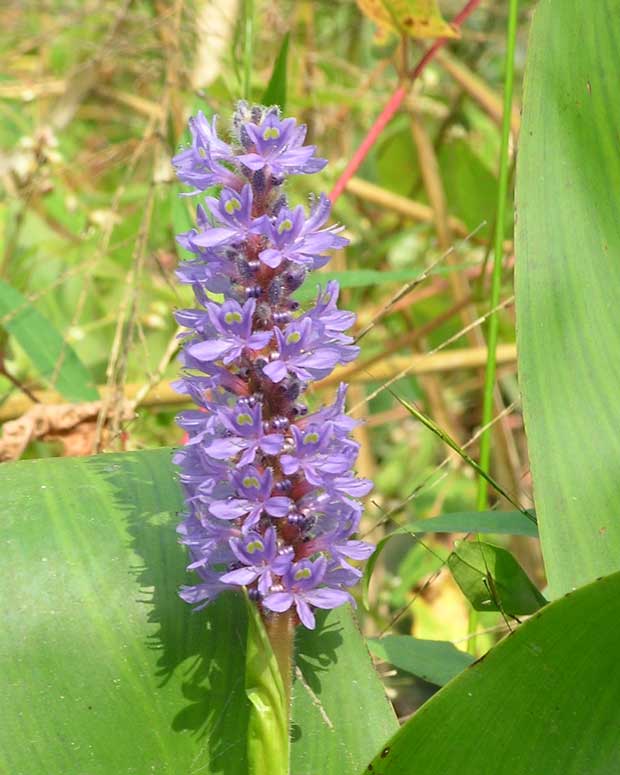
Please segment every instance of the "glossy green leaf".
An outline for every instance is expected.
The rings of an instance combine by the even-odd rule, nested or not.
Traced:
[[[100,398],[91,375],[70,345],[63,341],[61,334],[51,325],[50,321],[35,308],[21,293],[0,279],[0,323],[16,340],[31,360],[34,367],[50,386],[56,389],[69,401],[95,401]],[[1,319],[7,317],[6,322],[2,323]]]
[[[272,74],[270,80],[261,100],[262,104],[267,106],[276,105],[280,107],[283,112],[285,110],[287,93],[287,64],[289,45],[290,33],[286,33],[274,64]]]
[[[532,614],[547,602],[510,552],[500,547],[481,541],[461,541],[449,557],[447,563],[457,583],[476,611],[499,611],[509,616]]]
[[[367,642],[371,653],[377,657],[392,664],[398,668],[437,685],[443,685],[456,676],[471,664],[475,660],[472,656],[458,649],[451,643],[444,641],[425,640],[403,635],[390,635],[380,638],[369,638]]]
[[[180,584],[187,583],[185,550],[178,545],[174,528],[182,501],[167,449],[81,459],[53,459],[0,465],[0,513],[4,552],[0,568],[0,614],[4,625],[0,645],[0,772],[16,775],[39,773],[85,773],[99,775],[204,773],[208,775],[248,775],[247,738],[249,707],[244,682],[248,614],[242,597],[232,593],[196,614],[176,595]],[[310,775],[314,747],[320,748],[325,725],[320,708],[328,712],[332,727],[325,750],[339,749],[338,769],[320,770],[337,775],[358,772],[362,755],[393,731],[396,721],[348,611],[341,608],[314,632],[298,632],[298,659],[306,687],[295,688],[293,761],[299,749],[299,775]],[[363,717],[349,715],[349,707],[367,708]]]
[[[379,775],[555,775],[610,775],[620,771],[620,748],[618,744],[620,675],[616,659],[620,649],[620,573],[585,587],[545,607],[428,701],[392,739],[385,742],[365,772]]]
[[[564,2],[560,0],[542,0],[534,16],[529,45],[517,170],[516,290],[519,372],[543,556],[553,596],[620,568],[620,432],[620,404],[615,398],[620,377],[620,337],[618,333],[618,299],[620,295],[620,224],[617,193],[620,188],[620,154],[617,149],[620,103],[616,97],[620,74],[620,27],[616,22],[620,9],[618,0]]]

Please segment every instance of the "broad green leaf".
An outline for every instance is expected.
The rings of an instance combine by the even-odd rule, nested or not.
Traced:
[[[400,731],[378,749],[379,753],[364,772],[379,775],[550,775],[608,775],[620,771],[620,748],[618,744],[620,677],[616,662],[620,647],[620,573],[599,580],[545,607],[428,701]]]
[[[472,656],[457,649],[453,644],[446,641],[425,640],[403,635],[390,635],[380,638],[369,638],[367,642],[371,653],[389,663],[424,680],[441,686],[448,682],[471,664],[475,660]]]
[[[242,597],[232,593],[197,613],[177,597],[178,586],[190,580],[183,568],[187,561],[184,548],[178,545],[174,529],[182,503],[168,449],[81,459],[53,459],[1,465],[0,470],[0,512],[4,553],[0,566],[0,613],[3,624],[0,646],[0,772],[21,775],[36,773],[87,773],[91,775],[126,775],[153,772],[169,775],[192,771],[213,775],[248,775],[247,740],[249,705],[244,686],[247,627],[247,611]],[[358,748],[367,753],[395,728],[396,722],[348,610],[335,611],[316,632],[298,632],[299,663],[312,696],[302,687],[296,688],[293,727],[299,739],[292,746],[303,752],[320,746],[325,724],[319,708],[325,708],[333,725],[327,748],[340,744],[340,768],[321,771],[354,775],[360,765]],[[349,716],[348,707],[368,708],[364,718]],[[310,775],[311,770],[298,768],[299,775]]]
[[[620,295],[620,228],[617,193],[620,188],[620,159],[617,130],[620,125],[620,101],[615,97],[620,79],[620,27],[616,22],[620,8],[618,0],[564,2],[560,0],[542,0],[534,17],[529,45],[517,170],[516,291],[519,372],[543,556],[552,595],[557,595],[620,568],[620,432],[620,404],[615,398],[620,377],[620,337],[618,333],[618,299]]]
[[[289,704],[279,666],[263,623],[255,606],[248,601],[248,632],[246,656],[245,688],[250,704],[250,710],[248,728],[248,772],[252,775],[288,775],[290,754],[289,733]]]
[[[448,559],[447,563],[457,583],[476,611],[500,611],[509,616],[525,615],[534,613],[547,602],[510,552],[500,547],[481,541],[464,541],[459,543]]]
[[[5,543],[0,572],[0,608],[4,631],[0,643],[0,772],[28,775],[37,772],[101,775],[158,772],[173,775],[194,767],[202,772],[247,775],[246,744],[248,704],[244,689],[246,614],[243,599],[233,594],[196,614],[176,594],[180,584],[189,581],[184,570],[185,556],[174,535],[174,525],[181,501],[168,450],[79,459],[58,459],[6,464],[0,468],[2,531]]]
[[[374,670],[369,669],[368,649],[347,607],[327,613],[317,611],[317,628],[314,632],[298,627],[296,643],[297,665],[293,690],[293,707],[291,772],[295,775],[356,775],[384,739],[398,728],[397,720]]]
[[[274,64],[272,74],[269,82],[261,101],[265,106],[277,105],[284,111],[286,106],[287,88],[287,62],[289,45],[290,33],[286,33]]]
[[[38,373],[54,388],[70,401],[95,401],[100,398],[90,373],[80,360],[71,346],[64,341],[61,335],[51,324],[21,293],[0,279],[0,325],[13,335],[30,359]]]
[[[507,512],[485,511],[483,512],[460,512],[445,514],[434,518],[419,520],[414,520],[401,527],[396,529],[379,541],[373,554],[369,559],[364,569],[363,586],[364,601],[367,602],[368,587],[377,561],[387,542],[397,535],[410,534],[413,538],[417,534],[433,532],[442,533],[475,533],[521,535],[532,537],[538,537],[536,523],[521,512]],[[529,513],[534,516],[533,512]]]

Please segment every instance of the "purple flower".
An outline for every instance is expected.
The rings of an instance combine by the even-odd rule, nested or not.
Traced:
[[[271,494],[274,483],[272,469],[266,469],[263,474],[256,468],[252,466],[235,472],[232,477],[235,488],[235,494],[225,500],[217,500],[212,502],[209,507],[210,513],[221,519],[230,520],[244,517],[244,530],[251,528],[258,522],[263,513],[276,518],[281,518],[287,515],[292,504],[291,499],[285,496]]]
[[[332,339],[344,344],[349,344],[353,341],[352,337],[342,334],[354,324],[356,317],[354,313],[344,310],[338,310],[337,303],[340,289],[337,281],[329,281],[324,292],[320,288],[315,305],[303,317],[310,319],[316,326],[320,326],[326,335]]]
[[[271,109],[260,124],[246,123],[243,126],[246,143],[253,148],[252,152],[240,155],[237,160],[254,172],[268,167],[271,175],[282,176],[290,174],[310,174],[318,172],[328,163],[325,159],[314,158],[315,146],[304,146],[306,126],[297,126],[297,121],[291,117],[280,121],[277,110]]]
[[[310,554],[321,552],[329,552],[333,560],[337,561],[340,566],[346,569],[352,567],[348,564],[347,560],[351,559],[360,561],[368,559],[375,549],[374,545],[361,540],[349,540],[349,530],[341,528],[329,533],[324,533],[309,541],[306,547],[306,551]]]
[[[243,466],[253,463],[256,455],[259,450],[268,455],[276,455],[282,448],[284,441],[282,434],[266,433],[262,419],[262,404],[251,406],[241,400],[234,408],[222,408],[217,416],[228,434],[211,442],[205,449],[208,455],[219,460],[234,459],[238,454],[242,453],[237,465]]]
[[[195,187],[195,193],[217,185],[225,185],[234,186],[240,179],[221,162],[232,163],[235,157],[229,145],[217,138],[216,117],[214,117],[210,126],[202,111],[194,117],[190,118],[189,127],[192,138],[191,147],[177,154],[172,160],[179,178],[183,182]]]
[[[216,228],[209,225],[205,230],[191,237],[191,243],[200,248],[212,248],[242,242],[252,234],[257,233],[262,219],[253,219],[252,214],[253,196],[251,184],[245,184],[239,193],[234,190],[225,188],[221,192],[219,198],[207,197],[206,203],[215,220],[222,225]]]
[[[360,421],[350,417],[345,413],[345,401],[347,388],[346,384],[342,383],[338,386],[337,397],[334,403],[302,418],[296,422],[298,428],[303,429],[308,427],[313,424],[320,425],[324,423],[329,423],[335,433],[341,438],[346,438],[353,429],[358,426]]]
[[[329,259],[327,252],[348,245],[348,240],[337,235],[343,228],[335,226],[320,229],[329,216],[331,205],[326,196],[322,195],[313,208],[310,217],[306,220],[304,208],[298,205],[294,210],[282,207],[274,219],[264,218],[256,227],[269,240],[273,247],[265,248],[259,255],[260,260],[268,266],[275,268],[287,260],[314,270],[326,264]]]
[[[316,172],[324,166],[312,146],[304,146],[305,129],[290,118],[281,118],[277,109],[239,103],[233,122],[233,139],[230,145],[218,137],[216,124],[200,114],[190,122],[192,144],[173,159],[180,179],[200,190],[218,186],[218,195],[209,195],[196,210],[196,227],[178,236],[179,243],[193,256],[176,271],[180,281],[192,286],[196,306],[176,311],[177,322],[187,330],[181,337],[183,374],[174,387],[192,399],[198,408],[181,412],[177,422],[186,433],[186,443],[173,457],[185,495],[185,515],[177,531],[190,556],[188,568],[197,575],[197,584],[180,589],[183,599],[202,608],[223,591],[243,587],[258,606],[275,613],[293,610],[305,627],[315,627],[313,608],[331,609],[353,600],[346,589],[356,584],[362,574],[354,564],[368,557],[373,546],[355,538],[362,511],[360,500],[373,484],[354,473],[359,446],[349,436],[357,422],[345,414],[346,385],[340,384],[334,403],[309,414],[303,395],[311,383],[356,357],[359,351],[347,331],[355,321],[354,313],[338,310],[339,284],[330,281],[304,313],[291,295],[303,282],[308,271],[326,264],[329,252],[346,244],[338,226],[326,226],[331,204],[323,194],[315,201],[308,216],[302,206],[290,208],[282,188],[287,174]],[[215,301],[212,293],[223,294],[223,301]]]
[[[353,358],[355,354],[350,355],[348,346],[338,345],[327,340],[327,344],[318,336],[309,318],[303,318],[290,324],[282,331],[276,327],[275,332],[278,356],[263,368],[264,373],[275,383],[281,382],[288,374],[293,374],[303,381],[310,381],[326,377],[338,363],[343,363]]]
[[[312,427],[305,431],[301,431],[296,427],[292,427],[294,448],[291,454],[283,454],[280,459],[283,472],[288,476],[302,471],[306,480],[310,483],[320,487],[328,487],[329,480],[336,476],[346,473],[351,467],[353,461],[357,454],[357,445],[350,441],[348,447],[337,445],[335,449],[330,449],[330,442],[333,437],[331,427],[327,425],[322,427]]]
[[[284,591],[274,592],[266,596],[263,602],[264,606],[270,610],[277,612],[284,612],[294,604],[301,622],[309,629],[315,629],[315,620],[310,605],[324,609],[329,609],[337,607],[351,600],[350,594],[344,590],[319,587],[325,576],[328,564],[326,558],[322,557],[314,561],[305,560],[292,564],[282,577],[282,583]]]
[[[229,364],[240,356],[245,349],[260,350],[267,346],[272,337],[272,331],[261,331],[257,332],[253,330],[253,317],[257,303],[254,299],[250,299],[242,306],[234,300],[229,300],[220,306],[210,302],[207,308],[208,321],[212,327],[209,338],[188,345],[187,352],[196,360],[207,363],[220,360],[225,364]],[[204,322],[201,320],[198,331],[206,335]]]
[[[269,526],[262,535],[256,532],[250,532],[241,539],[230,539],[230,547],[242,567],[224,574],[220,580],[226,584],[232,584],[246,586],[258,580],[258,591],[264,596],[268,595],[273,584],[274,576],[281,576],[287,572],[291,564],[292,558],[292,549],[279,554],[276,533],[274,529]]]

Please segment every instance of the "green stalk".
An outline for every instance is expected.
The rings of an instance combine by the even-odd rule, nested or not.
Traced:
[[[246,658],[245,689],[250,705],[247,734],[248,775],[289,775],[290,749],[290,738],[289,734],[293,659],[294,651],[294,619],[291,611],[271,616],[264,622],[254,603],[248,601],[248,628]]]
[[[244,0],[243,7],[244,50],[243,63],[243,82],[242,86],[243,98],[249,101],[251,98],[251,82],[253,58],[254,20],[254,0]]]
[[[504,85],[503,113],[497,209],[495,230],[494,253],[490,308],[495,309],[499,303],[503,254],[503,240],[509,177],[509,147],[514,76],[514,59],[517,23],[518,0],[510,0],[508,22]],[[496,351],[498,336],[499,320],[496,313],[489,318],[487,341],[488,354],[485,375],[483,403],[482,426],[486,426],[492,421],[493,411],[493,398],[496,374]],[[489,427],[480,437],[480,466],[486,473],[489,469],[490,459],[491,430]],[[486,479],[481,476],[478,481],[478,491],[477,506],[479,510],[486,510],[488,506],[488,484]]]

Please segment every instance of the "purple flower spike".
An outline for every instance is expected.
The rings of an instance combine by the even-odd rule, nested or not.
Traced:
[[[345,414],[346,385],[340,385],[334,403],[309,414],[303,395],[311,383],[356,357],[359,351],[347,331],[355,321],[353,313],[338,309],[339,284],[330,281],[310,308],[302,312],[290,295],[304,282],[307,272],[327,263],[329,251],[346,246],[340,227],[326,225],[331,205],[323,194],[315,200],[308,215],[302,206],[290,208],[282,189],[287,175],[318,172],[325,164],[304,141],[306,129],[291,118],[281,118],[277,108],[251,107],[241,102],[233,118],[233,136],[229,144],[218,136],[215,118],[210,123],[201,112],[190,121],[191,145],[173,159],[179,178],[199,191],[218,186],[196,209],[196,226],[176,239],[193,256],[176,270],[180,281],[193,287],[196,308],[177,310],[175,319],[183,327],[181,361],[185,371],[174,387],[193,400],[198,409],[181,412],[177,421],[186,433],[186,445],[174,455],[185,494],[186,512],[177,532],[191,555],[188,569],[197,574],[197,583],[180,589],[181,598],[202,608],[226,590],[244,588],[266,617],[291,610],[307,628],[315,628],[314,608],[331,609],[353,600],[346,588],[356,585],[362,573],[354,564],[367,558],[374,547],[355,538],[362,511],[360,500],[373,485],[353,473],[359,446],[349,437],[357,422]],[[224,296],[216,303],[213,293]]]

